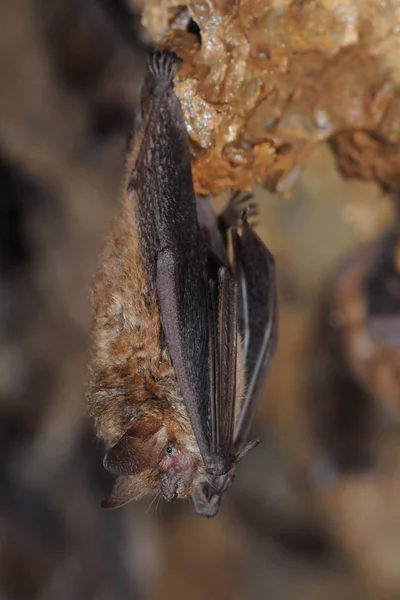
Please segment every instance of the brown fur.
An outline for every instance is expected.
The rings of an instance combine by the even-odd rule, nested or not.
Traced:
[[[94,277],[91,294],[91,302],[93,313],[92,348],[88,402],[98,436],[105,441],[107,449],[113,446],[134,426],[152,426],[155,422],[167,426],[168,439],[179,440],[195,459],[200,476],[204,481],[205,473],[190,421],[185,410],[167,349],[161,347],[161,326],[159,309],[154,291],[149,290],[142,268],[132,201],[123,193],[119,212],[114,221],[112,229],[103,246],[99,267]]]
[[[93,358],[90,370],[90,383],[89,404],[98,435],[109,445],[114,445],[137,419],[156,420],[170,416],[188,435],[193,434],[190,423],[184,409],[167,349],[162,349],[160,344],[161,332],[160,316],[155,293],[149,290],[141,266],[138,242],[131,203],[124,193],[119,213],[115,220],[110,234],[105,242],[101,256],[101,263],[94,278],[91,296],[93,315]]]

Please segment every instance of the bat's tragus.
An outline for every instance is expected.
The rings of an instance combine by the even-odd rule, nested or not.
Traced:
[[[88,400],[98,435],[107,445],[104,467],[116,475],[114,487],[103,506],[116,507],[148,494],[160,493],[167,500],[191,496],[198,513],[207,516],[216,514],[222,496],[233,480],[236,464],[258,441],[247,443],[250,425],[276,344],[277,318],[274,259],[246,219],[257,209],[249,196],[234,195],[221,215],[216,215],[205,197],[196,199],[193,188],[188,137],[180,104],[173,88],[173,79],[180,59],[168,51],[157,51],[151,55],[141,93],[140,113],[126,161],[126,182],[118,215],[103,248],[100,264],[93,282],[91,298],[93,310],[93,347]]]

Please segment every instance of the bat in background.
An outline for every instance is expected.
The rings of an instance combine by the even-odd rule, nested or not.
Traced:
[[[400,350],[400,212],[399,199],[395,197],[395,218],[377,243],[370,270],[365,280],[364,289],[368,329],[375,338],[385,345],[395,350]]]
[[[191,495],[197,512],[205,516],[216,515],[223,494],[232,481],[237,463],[258,441],[248,443],[249,429],[277,340],[277,310],[274,259],[248,223],[240,196],[235,195],[223,213],[217,217],[204,197],[196,200],[193,189],[187,132],[179,100],[173,89],[173,80],[179,61],[175,55],[166,51],[156,51],[150,56],[141,94],[140,112],[126,159],[126,172],[120,209],[103,249],[100,264],[93,282],[91,297],[93,311],[92,354],[88,400],[98,436],[106,443],[105,468],[116,475],[116,481],[103,507],[115,508],[147,494],[161,494],[167,501]]]

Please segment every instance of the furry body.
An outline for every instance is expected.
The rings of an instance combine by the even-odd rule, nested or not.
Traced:
[[[216,514],[222,495],[231,482],[236,464],[255,443],[245,444],[260,388],[276,343],[276,309],[274,267],[271,255],[242,216],[242,236],[236,232],[240,203],[235,195],[219,220],[202,198],[197,205],[193,190],[187,133],[179,101],[173,90],[173,79],[178,63],[175,56],[167,52],[156,52],[151,56],[141,95],[141,109],[126,162],[126,173],[119,212],[104,246],[92,289],[93,340],[88,399],[97,433],[106,445],[105,467],[118,477],[104,506],[116,507],[150,493],[161,493],[166,500],[192,495],[197,512],[209,516]],[[230,225],[232,229],[233,260],[228,261],[227,240]]]

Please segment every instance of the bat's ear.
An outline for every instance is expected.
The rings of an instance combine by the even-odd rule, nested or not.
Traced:
[[[138,475],[151,468],[155,465],[160,454],[162,447],[167,441],[167,432],[165,427],[156,427],[139,426],[128,431],[115,446],[110,449],[105,456],[103,463],[105,468],[110,472],[116,475]]]
[[[151,490],[147,489],[139,476],[118,476],[108,496],[102,503],[102,507],[110,509],[122,506],[133,500],[137,500]]]

